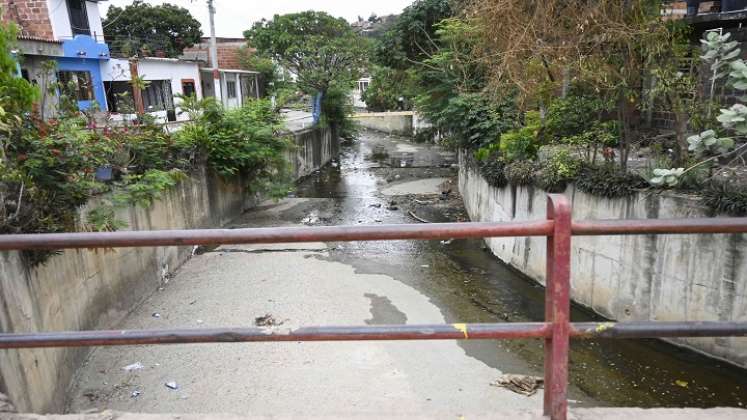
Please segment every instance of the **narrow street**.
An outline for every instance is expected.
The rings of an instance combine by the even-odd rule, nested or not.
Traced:
[[[437,415],[447,418],[509,409],[542,407],[542,390],[530,398],[489,384],[503,373],[542,375],[542,342],[537,340],[505,342],[479,341],[214,344],[96,348],[80,371],[70,395],[69,412],[108,408],[130,412],[171,413],[213,412],[260,415]],[[231,246],[199,250],[167,283],[135,309],[119,328],[132,329],[231,326],[254,326],[257,318],[267,316],[283,326],[519,321],[543,319],[543,290],[500,263],[476,240],[448,241],[410,241]],[[345,147],[339,161],[303,181],[293,198],[267,203],[237,219],[232,227],[417,223],[416,218],[436,222],[467,220],[456,186],[455,154],[436,146],[419,144],[373,132],[363,132],[355,144]],[[742,371],[656,341],[599,341],[574,342],[571,357],[571,406],[741,406],[747,392],[747,381]],[[573,320],[593,319],[587,312],[576,309]]]

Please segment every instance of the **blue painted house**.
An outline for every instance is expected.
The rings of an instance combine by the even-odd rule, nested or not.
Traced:
[[[0,0],[0,9],[4,10],[3,19],[13,21],[20,27],[19,46],[21,75],[29,80],[40,85],[45,96],[45,86],[55,81],[61,82],[66,92],[77,100],[79,109],[86,110],[97,104],[100,109],[107,110],[107,103],[102,74],[103,64],[109,60],[109,49],[104,40],[98,0]],[[56,61],[56,69],[50,74],[50,66],[43,64],[51,60]]]

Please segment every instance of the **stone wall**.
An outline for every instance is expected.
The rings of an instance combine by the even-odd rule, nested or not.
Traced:
[[[22,36],[48,40],[53,40],[54,38],[46,0],[0,0],[0,15],[5,22],[10,21],[17,23],[20,27],[20,35]]]
[[[572,244],[572,299],[607,318],[622,321],[648,320],[663,321],[747,321],[747,234],[703,234],[699,235],[655,235],[574,237]],[[468,212],[473,221],[504,221],[545,219],[547,193],[535,187],[491,187],[475,169],[466,166],[462,160],[458,184]],[[573,204],[573,219],[682,218],[707,217],[707,211],[697,198],[672,194],[640,194],[624,199],[607,199],[590,195],[576,189],[572,185],[565,192]],[[545,237],[493,238],[486,241],[492,252],[505,262],[540,283],[544,283],[545,267]],[[671,341],[747,368],[747,338],[683,338]]]
[[[121,248],[106,250],[66,250],[51,257],[42,265],[30,267],[19,252],[0,252],[0,332],[17,332],[83,330],[113,328],[140,302],[155,291],[191,255],[192,247]],[[245,180],[226,181],[203,169],[164,194],[149,208],[130,207],[120,211],[117,218],[127,222],[129,230],[182,229],[217,227],[225,224],[256,203],[256,198],[247,193]],[[66,391],[77,368],[87,355],[88,349],[55,348],[44,349],[0,350],[0,392],[8,394],[19,411],[43,413],[63,411]],[[331,129],[313,129],[294,134],[297,146],[289,156],[297,178],[307,175],[337,156],[338,142]]]

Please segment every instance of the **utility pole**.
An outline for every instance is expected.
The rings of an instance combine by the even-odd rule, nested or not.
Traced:
[[[222,102],[221,85],[218,63],[217,44],[216,40],[214,19],[215,11],[213,4],[213,0],[207,0],[209,13],[210,35],[210,42],[209,46],[210,58],[212,69],[214,88],[214,96],[219,103]]]

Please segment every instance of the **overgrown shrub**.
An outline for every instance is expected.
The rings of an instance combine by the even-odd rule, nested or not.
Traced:
[[[508,185],[508,179],[506,178],[505,169],[506,165],[505,161],[499,158],[495,158],[484,160],[478,162],[479,170],[482,175],[491,186],[501,188]]]
[[[574,157],[566,150],[560,150],[551,157],[548,161],[544,162],[541,169],[537,175],[537,180],[540,187],[547,192],[555,193],[564,191],[568,183],[576,179],[581,169],[582,162]]]
[[[612,164],[605,164],[603,165],[584,165],[581,170],[575,182],[576,187],[580,190],[587,193],[608,198],[618,198],[630,196],[636,193],[637,190],[647,187],[647,183],[643,177],[638,174],[623,171],[618,167]]]
[[[411,110],[413,103],[412,92],[415,81],[413,72],[409,71],[380,66],[375,66],[372,72],[370,84],[361,97],[365,103],[368,110],[376,112],[382,111],[403,110]]]
[[[197,144],[203,149],[209,166],[223,176],[245,175],[252,183],[250,187],[256,191],[266,191],[273,180],[287,185],[287,167],[282,153],[290,146],[289,139],[277,134],[282,126],[278,115],[267,100],[254,100],[237,109],[227,110],[220,109],[206,114],[200,119],[190,124],[177,134],[180,144]],[[212,105],[207,104],[207,109],[212,109]]]
[[[723,213],[739,217],[747,216],[747,187],[743,186],[739,186],[731,183],[721,181],[719,182],[710,182],[702,191],[704,203],[716,214]]]
[[[525,126],[521,128],[515,129],[502,134],[500,137],[500,148],[505,159],[509,162],[520,160],[531,160],[536,159],[539,148],[538,136],[541,126],[538,112],[528,112],[525,118]]]
[[[436,100],[430,95],[421,95],[416,98],[416,103],[420,112],[440,130],[448,135],[451,144],[455,146],[476,149],[492,143],[497,143],[502,133],[517,127],[518,117],[515,105],[511,97],[506,97],[497,102],[482,93],[469,93],[455,96],[445,95],[440,100]]]
[[[547,110],[546,123],[548,134],[557,139],[573,136],[589,131],[605,110],[605,103],[599,99],[597,95],[584,94],[579,92],[573,92],[564,98],[557,98],[553,100]]]
[[[535,173],[539,167],[535,162],[527,160],[523,160],[512,162],[506,165],[504,169],[505,177],[511,185],[529,185],[534,184],[536,176]]]

